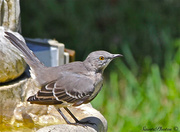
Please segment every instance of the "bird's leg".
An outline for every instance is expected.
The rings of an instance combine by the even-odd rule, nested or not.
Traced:
[[[64,107],[64,108],[70,115],[75,121],[76,123],[80,123],[80,122],[72,113],[67,107]]]
[[[71,123],[62,112],[58,107],[57,110],[61,115],[66,122],[67,124],[71,124]]]
[[[75,123],[71,123],[63,113],[58,107],[57,110],[61,115],[66,122],[67,124],[74,125],[80,125],[84,127],[86,127],[85,123],[86,124],[90,124],[94,125],[96,123],[92,123],[88,121],[84,122],[78,120],[67,107],[64,107],[64,108],[75,121]]]
[[[71,117],[75,120],[76,124],[90,124],[94,125],[96,123],[92,123],[88,121],[84,122],[78,120],[67,107],[64,107],[65,110],[69,113]]]
[[[71,114],[70,114],[72,118],[76,121],[78,122],[75,123],[71,123],[66,117],[63,113],[58,107],[57,110],[61,115],[66,122],[67,124],[74,125],[80,125],[84,127],[86,126],[86,125],[79,123],[79,122],[73,114],[72,114],[69,109],[68,110],[67,112],[69,113],[70,111]],[[65,108],[65,110],[66,110],[66,109]]]

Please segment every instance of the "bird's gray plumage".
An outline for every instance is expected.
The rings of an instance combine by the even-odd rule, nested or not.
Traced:
[[[111,61],[115,58],[121,56],[120,54],[112,54],[108,52],[104,51],[97,51],[90,53],[86,59],[82,62],[74,62],[60,66],[56,67],[48,67],[44,66],[27,46],[24,42],[20,40],[15,36],[12,33],[6,32],[6,38],[11,41],[14,46],[22,52],[22,55],[27,63],[31,69],[31,76],[35,79],[37,83],[41,88],[36,94],[28,98],[28,100],[30,103],[50,105],[60,104],[62,107],[66,107],[70,105],[77,106],[82,104],[87,103],[94,99],[101,89],[103,82],[103,74],[104,70]]]

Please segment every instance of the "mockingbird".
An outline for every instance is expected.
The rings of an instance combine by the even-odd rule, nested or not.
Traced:
[[[47,67],[43,65],[33,53],[26,45],[23,41],[19,40],[16,36],[9,32],[4,32],[6,33],[5,37],[18,49],[21,51],[21,55],[29,66],[30,66],[30,70],[31,76],[35,81],[37,86],[41,88],[35,95],[29,97],[29,98],[26,100],[32,104],[57,105],[56,107],[58,111],[65,120],[67,124],[82,124],[85,122],[80,122],[71,112],[67,107],[70,106],[78,106],[82,104],[85,104],[89,102],[94,99],[101,89],[103,84],[103,71],[107,66],[114,58],[122,56],[121,54],[112,54],[108,52],[104,51],[97,51],[90,53],[86,59],[82,62],[78,61],[67,64],[61,66],[53,67]],[[71,123],[62,112],[59,107],[63,107],[70,115],[74,119],[76,123]]]

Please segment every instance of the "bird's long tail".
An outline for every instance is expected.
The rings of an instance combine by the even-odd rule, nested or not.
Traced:
[[[37,69],[35,68],[41,68],[45,67],[34,54],[27,46],[24,42],[19,39],[13,34],[9,32],[5,32],[6,35],[5,36],[15,47],[21,51],[22,55],[22,56],[28,65],[30,66],[31,70],[36,71]]]

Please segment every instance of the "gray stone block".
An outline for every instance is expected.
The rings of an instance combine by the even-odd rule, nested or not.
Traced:
[[[8,82],[9,81],[13,80],[18,77],[25,71],[26,65],[25,61],[23,59],[20,55],[20,53],[4,36],[4,28],[2,27],[0,27],[0,83]],[[23,41],[24,41],[23,37],[18,33],[16,31],[15,35]]]

